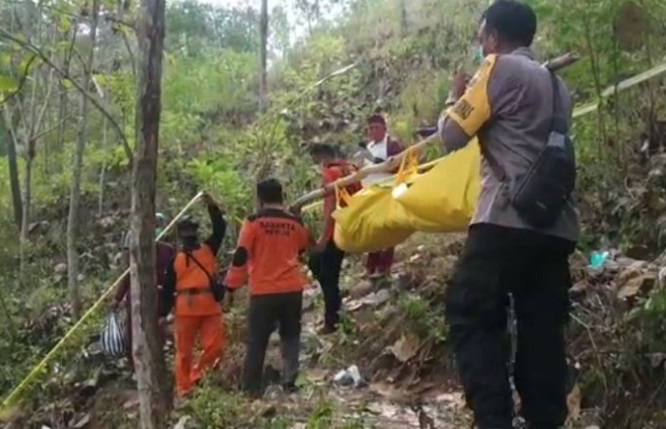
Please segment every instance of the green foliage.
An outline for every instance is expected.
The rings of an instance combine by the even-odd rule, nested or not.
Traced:
[[[440,342],[444,342],[446,338],[447,327],[445,322],[443,313],[437,305],[433,305],[425,299],[416,295],[405,295],[399,302],[399,306],[411,330],[424,339],[433,339]]]
[[[204,427],[233,427],[249,417],[243,414],[243,412],[247,405],[241,396],[222,392],[218,389],[208,386],[198,389],[183,411],[183,414],[190,415],[200,424]]]

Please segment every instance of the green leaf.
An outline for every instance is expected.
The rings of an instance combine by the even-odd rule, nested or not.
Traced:
[[[6,53],[6,52],[1,55],[0,56],[0,65],[5,66],[11,65],[12,56],[10,53]]]
[[[4,76],[0,76],[0,90],[3,91],[12,92],[18,90],[19,84],[19,82],[11,78]]]
[[[104,74],[98,73],[94,73],[92,74],[92,78],[96,81],[98,85],[103,86],[107,85],[111,81],[112,77]]]
[[[72,24],[71,20],[68,16],[63,14],[64,15],[61,15],[57,26],[59,31],[62,33],[67,33],[71,30],[72,26]]]

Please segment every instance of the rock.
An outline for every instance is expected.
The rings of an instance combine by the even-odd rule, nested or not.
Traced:
[[[383,289],[369,295],[362,299],[363,304],[372,306],[376,307],[386,302],[390,299],[390,293],[387,289]]]
[[[386,302],[390,299],[390,293],[388,289],[382,289],[357,300],[349,300],[346,304],[346,310],[350,312],[354,312],[360,309],[365,306],[377,307],[382,304]]]
[[[640,260],[638,260],[624,256],[616,256],[615,260],[620,266],[620,268],[625,269],[640,269],[644,268],[647,264],[647,262]]]
[[[609,260],[605,262],[604,267],[607,272],[613,273],[617,273],[620,269],[621,268],[620,264],[616,261],[612,260]]]
[[[90,414],[86,414],[80,419],[71,427],[74,429],[82,429],[86,427],[89,424],[90,420]]]
[[[176,425],[175,425],[173,429],[186,429],[188,421],[190,421],[192,416],[186,415],[179,419]]]
[[[349,293],[349,297],[354,300],[362,298],[373,292],[374,286],[371,281],[366,280],[362,280],[364,281],[359,282],[356,286],[350,289]]]

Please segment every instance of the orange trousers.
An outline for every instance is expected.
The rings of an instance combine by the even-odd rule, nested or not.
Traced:
[[[187,315],[175,316],[174,321],[175,347],[176,351],[175,358],[175,373],[177,396],[187,395],[207,370],[216,366],[221,358],[224,350],[225,341],[223,317],[219,314],[214,315],[193,316]],[[193,366],[195,342],[199,336],[202,350],[197,363]]]

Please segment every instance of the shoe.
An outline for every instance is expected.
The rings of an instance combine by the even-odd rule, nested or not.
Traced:
[[[320,335],[329,335],[335,333],[337,330],[337,328],[326,325],[325,325],[316,332]]]

